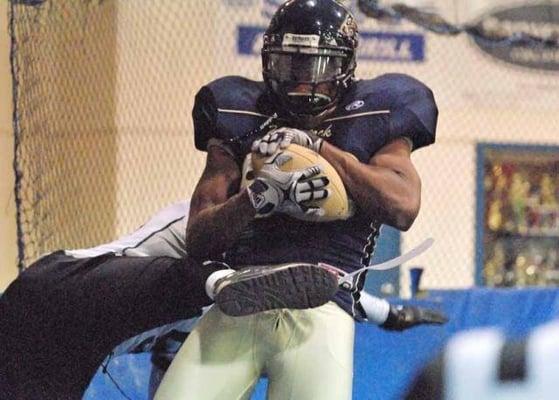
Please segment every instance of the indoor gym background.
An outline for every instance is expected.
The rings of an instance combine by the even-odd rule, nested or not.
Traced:
[[[40,1],[0,2],[2,16],[1,99],[1,165],[2,223],[0,240],[2,289],[26,266],[43,253],[60,248],[88,247],[131,231],[162,206],[190,196],[203,166],[203,154],[194,151],[190,113],[194,94],[202,84],[223,75],[234,74],[260,79],[259,37],[280,0]],[[390,398],[390,389],[377,390],[380,383],[395,387],[438,348],[453,331],[484,324],[510,324],[510,330],[519,333],[557,314],[556,289],[518,290],[469,289],[485,282],[481,269],[490,256],[484,253],[485,184],[484,145],[521,145],[518,149],[553,148],[559,143],[559,50],[552,48],[487,47],[468,34],[439,35],[404,19],[378,21],[358,12],[355,1],[347,1],[357,16],[361,32],[358,77],[370,77],[386,72],[406,72],[420,79],[433,88],[440,110],[437,144],[414,154],[414,161],[423,179],[423,205],[414,227],[398,239],[396,232],[385,230],[385,254],[409,249],[427,237],[435,237],[435,246],[414,263],[424,267],[422,287],[441,290],[420,301],[434,302],[451,313],[452,323],[444,328],[423,328],[401,335],[385,334],[370,326],[359,326],[358,347],[356,375],[356,398]],[[559,28],[559,6],[557,2],[459,1],[409,1],[409,5],[438,13],[453,24],[475,23],[511,35],[520,29],[540,38]],[[382,287],[385,294],[410,296],[407,264],[400,271],[386,277],[393,284]],[[521,311],[512,305],[534,306],[541,295],[551,305],[542,313]],[[399,363],[403,345],[413,347],[418,362]],[[11,51],[15,86],[9,72]],[[102,388],[104,376],[95,381]],[[15,173],[11,167],[15,149]],[[378,368],[377,360],[388,360]],[[370,289],[378,288],[371,279]],[[16,111],[12,122],[12,104]]]

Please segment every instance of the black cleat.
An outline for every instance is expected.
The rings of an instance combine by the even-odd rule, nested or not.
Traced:
[[[416,326],[425,324],[438,325],[445,324],[448,320],[447,316],[440,311],[414,306],[397,306],[391,305],[388,317],[384,323],[380,325],[381,328],[392,331],[402,331]]]
[[[215,287],[215,302],[222,312],[231,316],[242,316],[279,308],[303,309],[317,307],[324,304],[333,298],[338,288],[337,276],[326,269],[310,264],[293,263],[273,266],[266,266],[248,267],[235,272],[217,281]]]

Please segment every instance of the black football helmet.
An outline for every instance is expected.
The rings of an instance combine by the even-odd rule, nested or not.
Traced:
[[[316,124],[333,109],[344,92],[352,82],[356,65],[355,55],[358,42],[355,18],[341,3],[335,0],[289,0],[276,11],[264,36],[262,52],[263,77],[275,101],[279,103],[280,111],[286,113],[288,117],[299,125],[309,128]]]

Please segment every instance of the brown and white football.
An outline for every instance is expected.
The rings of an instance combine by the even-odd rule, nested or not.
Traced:
[[[300,219],[315,222],[323,222],[346,219],[352,215],[350,200],[340,176],[331,164],[319,154],[312,150],[305,147],[294,144],[290,144],[287,148],[280,151],[292,157],[291,159],[281,166],[281,170],[288,172],[307,168],[316,165],[321,166],[322,171],[319,176],[326,176],[329,181],[328,187],[330,194],[326,199],[310,201],[308,204],[322,207],[325,212],[323,216],[294,216]],[[246,156],[244,161],[241,187],[245,187],[258,176],[258,172],[262,167],[267,157],[261,156],[253,153]]]

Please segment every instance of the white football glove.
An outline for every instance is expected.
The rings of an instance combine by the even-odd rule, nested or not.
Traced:
[[[316,152],[319,152],[323,139],[315,138],[306,132],[298,129],[286,127],[282,127],[277,129],[272,130],[264,135],[262,138],[258,139],[253,142],[251,150],[264,156],[269,156],[274,154],[278,150],[284,149],[291,143],[297,144],[311,149]]]
[[[329,192],[326,186],[330,183],[326,177],[313,178],[322,172],[320,166],[314,166],[304,169],[291,172],[282,171],[280,167],[291,159],[291,156],[281,153],[266,161],[262,167],[257,178],[247,188],[250,200],[257,213],[257,216],[268,216],[274,212],[283,212],[292,215],[300,214],[310,216],[317,216],[324,215],[324,211],[321,207],[305,205],[308,201],[328,198]]]

